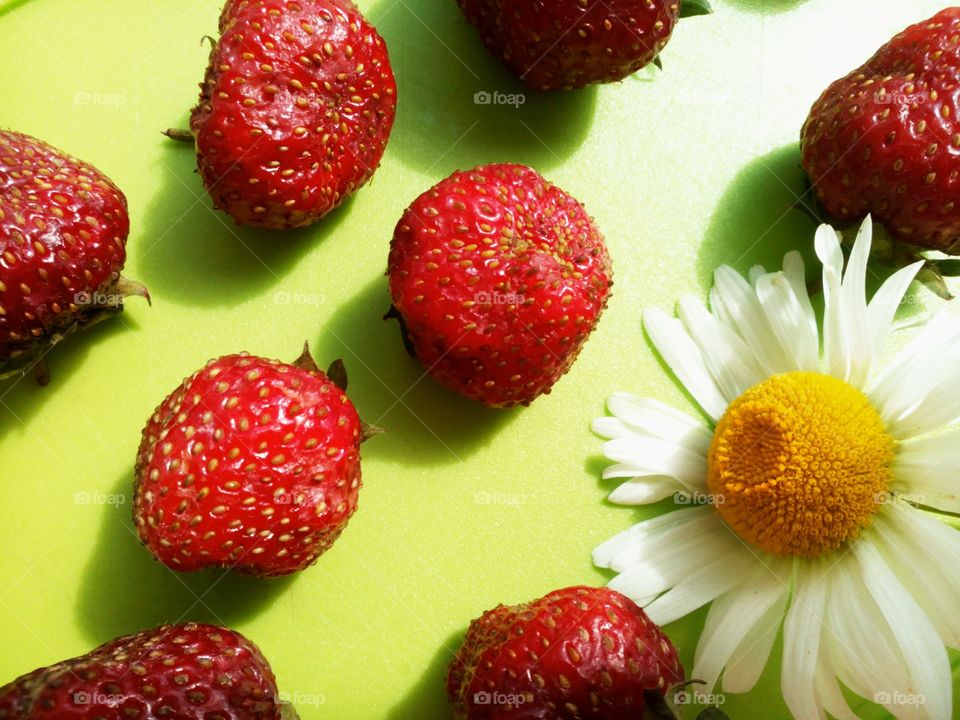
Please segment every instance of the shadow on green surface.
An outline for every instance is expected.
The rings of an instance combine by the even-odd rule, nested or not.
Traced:
[[[821,304],[819,290],[820,264],[815,254],[814,241],[817,225],[811,218],[793,207],[799,198],[809,199],[807,177],[800,165],[799,145],[791,144],[760,156],[742,168],[722,197],[713,215],[698,253],[698,274],[702,288],[706,291],[712,286],[714,269],[726,263],[745,275],[753,265],[763,265],[769,272],[782,268],[783,255],[792,250],[798,250],[803,256],[815,309]],[[869,262],[866,285],[868,297],[896,270],[888,261],[874,258]],[[897,315],[900,320],[915,315],[925,309],[919,295],[928,291],[915,282],[906,295]]]
[[[758,157],[742,168],[724,194],[715,210],[698,253],[698,276],[704,290],[711,288],[713,272],[720,265],[726,264],[745,274],[753,265],[762,264],[769,270],[781,267],[783,257],[789,250],[800,250],[809,270],[815,266],[814,239],[817,224],[793,206],[806,190],[806,176],[800,166],[799,145],[790,144]]]
[[[428,376],[420,364],[405,352],[397,321],[383,321],[382,317],[391,305],[385,277],[379,277],[334,311],[313,347],[319,363],[323,366],[336,357],[343,359],[349,373],[349,393],[365,422],[384,428],[386,432],[371,439],[364,447],[364,453],[382,457],[390,456],[409,464],[452,464],[487,445],[493,434],[503,428],[522,409],[496,410],[483,406],[441,386]]]
[[[49,384],[43,387],[39,384],[33,371],[0,381],[0,436],[11,431],[25,431],[29,420],[37,409],[61,387],[70,381],[71,376],[83,365],[86,356],[95,343],[104,342],[114,336],[137,331],[140,327],[128,312],[118,317],[110,318],[93,326],[77,332],[56,345],[44,358],[49,376]],[[140,299],[136,298],[128,302],[139,303]]]
[[[574,92],[542,93],[527,88],[485,50],[475,30],[468,25],[455,2],[430,0],[383,0],[367,14],[386,41],[398,83],[398,115],[388,151],[415,169],[440,176],[488,162],[507,161],[527,164],[542,171],[558,165],[577,149],[588,135],[597,101],[596,87]],[[505,102],[511,96],[524,99],[520,105]]]
[[[437,650],[424,669],[419,680],[398,703],[391,708],[386,716],[387,720],[410,720],[414,718],[429,718],[436,720],[453,717],[453,711],[446,694],[446,677],[449,666],[457,649],[462,645],[466,633],[464,629],[452,634]]]
[[[313,246],[334,232],[349,211],[349,199],[320,222],[308,228],[285,231],[274,231],[238,226],[230,216],[213,209],[196,169],[194,151],[189,147],[160,137],[158,141],[167,144],[160,165],[159,186],[146,212],[133,249],[143,281],[158,298],[186,305],[225,305],[242,300],[281,280],[283,275]]]
[[[764,14],[785,12],[793,9],[807,2],[807,0],[723,0],[726,4],[741,10]]]
[[[103,642],[113,637],[164,624],[190,620],[232,626],[271,604],[294,579],[290,577],[275,580],[259,579],[217,569],[187,574],[176,573],[152,558],[148,550],[141,545],[131,519],[132,471],[120,478],[106,498],[113,498],[112,502],[102,504],[102,526],[84,573],[84,578],[74,605],[78,626],[92,642]]]

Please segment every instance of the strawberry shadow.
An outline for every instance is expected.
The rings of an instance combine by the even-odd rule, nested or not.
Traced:
[[[0,381],[0,438],[9,433],[28,433],[29,420],[39,408],[61,388],[71,381],[71,377],[82,369],[87,356],[96,344],[109,344],[113,338],[122,343],[123,335],[140,330],[140,325],[129,311],[124,311],[121,317],[110,318],[73,334],[58,344],[43,357],[49,381],[47,385],[40,385],[35,370]],[[132,303],[140,303],[139,299],[132,299]]]
[[[318,358],[342,358],[348,370],[350,395],[364,421],[387,430],[364,446],[365,454],[393,458],[406,464],[452,464],[484,447],[521,412],[522,408],[496,410],[470,400],[438,384],[404,348],[398,322],[381,320],[391,305],[386,279],[381,275],[332,312],[313,347]]]
[[[807,2],[807,0],[722,0],[725,4],[744,11],[762,14],[768,14],[784,12],[794,9]]]
[[[811,217],[795,207],[799,199],[810,201],[809,180],[800,165],[800,152],[798,144],[792,143],[759,156],[739,171],[723,195],[714,212],[698,252],[697,267],[701,285],[706,292],[713,285],[713,272],[721,265],[730,265],[745,275],[753,265],[762,265],[769,271],[780,270],[785,253],[798,250],[803,257],[807,272],[807,278],[815,308],[819,299],[820,264],[814,250],[814,240],[817,224]],[[896,269],[879,259],[871,259],[868,268],[866,285],[868,294],[872,294]],[[924,309],[922,294],[927,292],[914,282],[896,316],[901,319],[914,315]]]
[[[419,679],[401,699],[386,713],[385,720],[409,720],[415,718],[426,720],[450,720],[454,714],[446,692],[446,680],[447,672],[456,650],[462,645],[466,632],[466,627],[452,634],[438,648],[432,658],[424,665]]]
[[[78,628],[94,643],[103,642],[113,637],[164,624],[190,620],[234,627],[270,606],[294,580],[295,576],[273,580],[259,579],[219,569],[188,573],[176,573],[154,559],[138,538],[131,519],[132,469],[118,480],[108,496],[117,500],[104,506],[101,529],[84,571],[84,579],[76,597],[74,607]]]
[[[131,248],[140,278],[158,298],[184,305],[222,306],[242,302],[251,296],[282,281],[283,276],[315,245],[333,233],[349,213],[349,199],[321,221],[309,227],[285,231],[260,229],[237,225],[231,217],[213,207],[196,171],[195,156],[192,146],[174,142],[157,133],[157,142],[166,145],[159,162],[146,170],[153,176],[153,185],[157,188],[141,222],[135,225]]]
[[[529,89],[484,48],[474,28],[468,25],[455,2],[428,0],[382,0],[366,14],[385,39],[398,84],[398,114],[388,152],[415,169],[438,177],[483,163],[502,161],[525,163],[542,171],[560,165],[579,148],[589,133],[599,93],[596,87],[570,92],[541,92]]]

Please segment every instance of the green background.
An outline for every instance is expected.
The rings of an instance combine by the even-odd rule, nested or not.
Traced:
[[[827,83],[858,65],[895,32],[944,6],[944,2],[886,0],[715,0],[715,15],[682,21],[663,56],[664,72],[645,72],[620,84],[555,95],[528,93],[521,109],[474,105],[475,91],[525,92],[482,48],[452,0],[361,0],[359,4],[387,40],[399,84],[399,116],[382,166],[369,186],[315,228],[284,234],[246,230],[209,208],[189,148],[166,141],[158,131],[185,123],[207,60],[201,36],[216,32],[218,0],[13,0],[0,5],[0,126],[29,132],[96,164],[127,193],[132,218],[127,274],[149,285],[155,305],[131,301],[124,315],[58,347],[48,359],[53,383],[40,389],[29,379],[0,384],[0,681],[86,650],[117,635],[184,618],[228,624],[259,643],[305,718],[379,719],[450,718],[443,688],[444,671],[469,621],[496,603],[530,600],[560,586],[607,581],[590,563],[591,548],[645,515],[604,501],[612,485],[598,480],[603,463],[588,425],[612,390],[634,390],[690,409],[691,404],[655,359],[640,330],[639,309],[652,303],[669,308],[684,291],[702,295],[717,263],[776,265],[786,249],[811,247],[813,224],[789,206],[804,189],[795,142],[809,106]],[[132,468],[143,422],[163,397],[208,358],[238,350],[293,360],[306,338],[322,362],[343,356],[351,376],[351,395],[365,420],[389,429],[363,447],[364,486],[358,512],[335,547],[299,577],[270,583],[214,571],[179,577],[152,560],[133,535],[129,515]],[[529,409],[493,412],[440,388],[403,352],[396,325],[380,321],[389,304],[383,272],[392,229],[409,200],[453,170],[491,161],[526,162],[583,201],[607,237],[617,278],[613,297],[599,327],[568,376]],[[753,694],[726,699],[731,718],[788,718],[778,692],[779,662],[773,662]],[[667,627],[689,671],[705,612]],[[914,310],[942,303],[920,290],[910,295]]]

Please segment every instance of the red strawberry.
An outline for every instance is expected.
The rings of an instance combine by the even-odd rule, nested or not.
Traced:
[[[281,710],[275,678],[268,663],[255,645],[238,633],[224,628],[190,623],[163,627],[115,639],[82,656],[34,671],[0,689],[0,720],[129,720],[139,718],[168,718],[175,720],[280,720]]]
[[[280,576],[304,569],[333,544],[355,510],[361,481],[359,449],[364,430],[350,399],[326,374],[318,370],[307,352],[293,365],[243,354],[220,357],[185,380],[157,409],[144,429],[136,466],[134,518],[141,539],[159,560],[173,569],[188,571],[216,565],[259,576]]]
[[[399,315],[415,355],[438,381],[472,398],[497,408],[528,403],[547,391],[569,369],[605,307],[612,282],[611,265],[602,236],[581,204],[528,167],[509,164],[493,164],[454,174],[415,199],[397,225],[390,251],[388,274],[395,312]]]
[[[947,8],[930,19],[910,27],[885,44],[865,65],[829,86],[813,106],[801,133],[802,165],[811,177],[817,197],[828,213],[843,221],[857,222],[871,212],[897,239],[917,246],[944,251],[960,252],[960,116],[960,7]]]
[[[370,179],[380,162],[395,118],[396,85],[383,40],[350,0],[227,0],[220,21],[221,38],[212,51],[199,102],[192,114],[191,130],[196,139],[199,170],[216,206],[233,216],[238,223],[270,228],[297,228],[319,220]]]
[[[468,22],[476,26],[485,45],[525,82],[533,88],[547,90],[578,88],[588,84],[621,80],[654,60],[668,42],[680,12],[679,0],[558,0],[546,3],[542,0],[457,0]]]
[[[658,627],[628,598],[608,588],[573,587],[555,591],[534,602],[515,606],[499,606],[472,623],[449,671],[446,685],[458,720],[579,720],[589,718],[600,720],[641,720],[649,703],[661,705],[668,688],[683,680],[683,672],[674,647]]]
[[[95,168],[29,136],[17,132],[0,130],[0,377],[17,372],[72,330],[92,323],[122,309],[124,297],[133,293],[148,297],[145,288],[121,277],[129,225],[125,195],[106,177]]]

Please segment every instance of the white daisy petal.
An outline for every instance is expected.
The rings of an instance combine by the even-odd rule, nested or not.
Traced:
[[[844,380],[849,376],[850,366],[845,339],[845,332],[842,297],[842,272],[843,258],[837,233],[829,225],[821,225],[817,232],[815,243],[817,253],[823,265],[822,276],[824,303],[823,338],[824,354],[827,368],[830,374]]]
[[[887,339],[893,328],[894,317],[910,285],[925,262],[921,260],[897,271],[886,280],[872,298],[868,306],[868,322],[871,336],[870,345],[874,357],[878,356],[884,347]]]
[[[867,394],[881,413],[891,432],[898,438],[909,437],[902,425],[912,415],[919,413],[920,417],[942,398],[931,398],[932,390],[946,380],[957,375],[957,362],[947,362],[960,351],[960,319],[941,313],[933,318],[884,369],[868,387]],[[946,399],[956,398],[958,393],[949,393]]]
[[[798,563],[794,595],[784,622],[783,639],[783,657],[781,684],[784,700],[795,718],[825,720],[825,714],[818,701],[815,689],[815,680],[822,625],[825,611],[826,589],[823,572],[818,562]]]
[[[782,596],[753,626],[733,653],[723,674],[722,684],[725,691],[738,693],[750,691],[756,684],[766,664],[784,619],[789,592],[785,590]]]
[[[763,265],[754,265],[749,269],[748,277],[751,285],[756,286],[760,278],[767,274]]]
[[[836,675],[855,693],[872,700],[878,691],[901,692],[909,686],[909,679],[885,620],[864,585],[856,558],[848,554],[840,559],[831,570],[827,614],[827,646]],[[863,658],[870,658],[870,662],[864,662]]]
[[[681,493],[686,493],[689,489],[674,478],[653,476],[651,477],[635,478],[621,484],[608,495],[608,499],[613,503],[625,505],[642,505],[657,502],[667,497]],[[604,477],[608,477],[605,472]]]
[[[943,372],[946,376],[930,388],[926,395],[898,418],[888,429],[896,438],[910,438],[920,436],[935,431],[960,420],[960,393],[956,392],[960,379],[960,345],[943,358]]]
[[[836,720],[858,720],[857,716],[850,708],[843,696],[829,652],[825,652],[822,636],[821,638],[821,648],[819,653],[814,683],[818,699],[830,716]]]
[[[960,577],[956,570],[960,565],[960,534],[937,518],[903,503],[893,503],[875,524],[876,541],[889,565],[913,597],[921,606],[937,630],[944,644],[950,647],[960,648],[960,615],[956,610],[960,605]],[[936,548],[936,554],[930,554],[930,548]]]
[[[680,570],[663,565],[663,557],[682,556],[685,549],[695,549],[696,543],[704,543],[706,539],[721,536],[725,531],[713,515],[714,511],[708,505],[671,512],[657,518],[644,521],[603,543],[594,550],[593,556],[595,564],[621,572],[636,568],[638,577],[640,572],[647,572],[669,585],[672,578],[679,577]],[[716,556],[721,550],[714,548],[706,551],[709,557]],[[689,559],[681,558],[676,562],[685,564]],[[726,537],[719,540],[727,549]],[[667,517],[670,522],[662,522],[661,517]]]
[[[693,555],[699,554],[699,560],[693,568],[685,568],[686,572],[682,574],[672,587],[644,608],[651,620],[659,625],[668,624],[692,612],[744,582],[759,561],[750,551],[731,536],[728,530],[724,530],[728,543],[721,542],[722,535],[716,535],[711,539],[718,547],[725,546],[725,551],[712,560],[705,559],[703,546],[689,551]],[[625,572],[610,583],[611,588],[630,587],[631,578]]]
[[[890,487],[905,496],[911,501],[955,513],[960,512],[960,428],[944,433],[902,443],[892,466],[893,480]]]
[[[654,308],[643,311],[643,325],[662,358],[704,411],[715,420],[721,417],[726,408],[727,403],[710,374],[696,345],[686,332],[679,320],[670,317],[661,310]]]
[[[952,694],[950,666],[945,648],[930,620],[892,572],[867,535],[864,540],[853,544],[852,551],[860,563],[863,581],[887,622],[910,675],[911,688],[916,696],[924,698],[923,713],[932,718],[952,718]]]
[[[771,273],[759,279],[756,290],[768,321],[781,346],[790,357],[792,366],[797,370],[816,371],[820,370],[819,343],[817,335],[808,333],[809,326],[805,311],[795,295],[790,282],[784,273]]]
[[[605,442],[603,446],[603,453],[611,460],[633,469],[631,477],[656,476],[667,476],[672,477],[691,487],[701,486],[707,474],[707,462],[704,455],[670,441],[635,436],[618,438]]]
[[[699,300],[686,296],[679,302],[679,317],[700,349],[705,363],[713,378],[728,402],[733,400],[764,378],[765,374],[750,349],[739,335],[711,315]]]
[[[774,637],[781,624],[781,614],[785,605],[788,588],[783,579],[773,570],[761,565],[756,568],[741,588],[735,589],[717,598],[711,605],[697,648],[692,676],[704,681],[703,693],[711,693],[723,669],[750,633],[759,629],[761,640],[765,639],[764,633]],[[751,654],[757,654],[756,641],[745,651]],[[775,610],[772,622],[768,618],[771,610]],[[725,679],[724,688],[730,690]]]
[[[708,506],[698,506],[691,508],[667,513],[645,520],[618,534],[596,547],[593,553],[593,561],[598,567],[611,568],[613,560],[625,552],[634,551],[638,560],[643,559],[643,553],[646,543],[666,532],[676,530],[682,533],[700,532],[701,526],[710,524],[708,518],[714,511]]]
[[[807,329],[804,333],[807,337],[801,342],[810,343],[819,349],[820,337],[816,317],[808,292],[805,267],[803,259],[798,251],[790,251],[784,256],[783,271],[791,286],[794,295],[803,312],[806,321]]]
[[[608,400],[608,408],[614,417],[634,432],[668,440],[673,440],[693,450],[699,450],[705,454],[712,440],[712,433],[701,421],[656,400],[639,397],[629,393],[615,393]]]
[[[718,317],[727,317],[731,325],[747,343],[767,374],[786,372],[796,369],[790,365],[789,359],[777,342],[755,291],[739,273],[727,266],[722,266],[715,271],[715,291],[722,307]]]
[[[844,379],[857,388],[863,387],[867,379],[873,355],[870,330],[867,313],[866,292],[866,275],[872,240],[872,219],[868,216],[861,225],[844,273],[841,291],[841,313],[848,369],[848,374]]]

